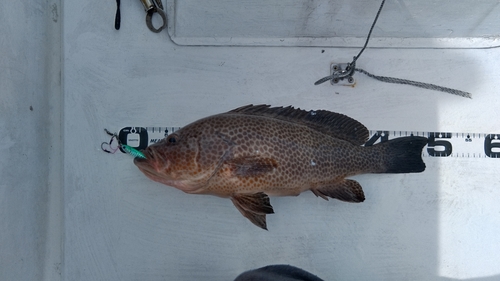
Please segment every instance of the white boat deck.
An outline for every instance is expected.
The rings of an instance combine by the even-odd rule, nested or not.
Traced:
[[[329,74],[330,62],[348,62],[357,54],[379,6],[371,1],[216,1],[164,1],[169,19],[169,29],[157,34],[148,31],[144,21],[145,14],[139,1],[121,1],[121,30],[114,30],[115,1],[18,1],[3,1],[0,5],[0,129],[0,176],[0,280],[232,280],[243,271],[271,264],[290,264],[304,269],[326,280],[500,280],[500,203],[499,158],[424,158],[427,168],[423,174],[365,175],[353,177],[363,185],[367,201],[354,205],[336,200],[325,201],[308,192],[296,197],[271,197],[275,213],[267,218],[269,231],[260,230],[239,214],[229,199],[191,195],[148,180],[123,153],[112,155],[101,152],[100,143],[109,140],[102,129],[116,131],[125,126],[182,126],[203,117],[249,104],[291,105],[305,109],[325,109],[346,114],[371,129],[481,133],[500,133],[499,39],[500,7],[497,0],[471,4],[467,1],[442,2],[426,1],[387,1],[369,45],[356,65],[375,74],[432,83],[473,93],[471,99],[409,86],[381,83],[357,72],[355,86],[312,85],[315,81]]]

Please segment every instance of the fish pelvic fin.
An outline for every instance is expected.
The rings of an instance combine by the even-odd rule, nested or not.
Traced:
[[[328,201],[328,197],[337,199],[343,201],[356,203],[363,202],[365,199],[364,193],[361,186],[357,181],[348,179],[343,180],[330,185],[317,188],[312,188],[311,190],[315,195],[324,199]]]
[[[252,194],[234,194],[231,198],[232,202],[242,215],[251,221],[252,223],[261,228],[267,230],[266,218],[266,214],[270,214],[274,213],[272,206],[271,206],[269,197],[263,192]]]
[[[377,173],[416,173],[423,172],[426,167],[422,159],[422,148],[428,143],[428,139],[424,137],[410,136],[408,137],[403,137],[394,139],[375,145],[373,148],[377,150],[382,156],[383,161],[382,161],[380,169]]]

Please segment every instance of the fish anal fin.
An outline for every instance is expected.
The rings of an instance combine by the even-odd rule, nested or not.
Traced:
[[[324,198],[323,199],[328,201],[329,200],[327,195],[324,194],[317,189],[311,189],[311,190],[314,194],[315,195],[318,197]]]
[[[229,165],[230,169],[235,176],[242,177],[247,177],[258,176],[266,174],[271,172],[279,166],[276,160],[272,158],[267,158],[255,156],[240,156],[242,157],[235,158],[228,160],[225,164]]]
[[[252,223],[261,228],[267,230],[266,218],[266,214],[270,214],[274,213],[272,206],[271,206],[269,197],[264,193],[260,192],[253,194],[234,194],[231,198],[232,202],[242,215],[251,221]]]
[[[359,202],[363,202],[365,199],[364,193],[360,184],[356,181],[348,179],[344,179],[344,180],[325,186],[318,188],[310,189],[315,195],[324,199],[328,201],[328,197],[337,199],[342,201],[358,203]]]

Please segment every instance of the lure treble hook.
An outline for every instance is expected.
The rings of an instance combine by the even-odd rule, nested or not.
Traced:
[[[113,154],[120,149],[122,151],[125,153],[129,154],[135,158],[141,158],[146,159],[146,156],[140,151],[128,145],[124,144],[122,144],[117,134],[115,133],[111,133],[109,130],[105,129],[104,130],[110,137],[111,135],[111,139],[109,142],[105,142],[101,143],[101,148],[104,152],[108,153]],[[112,144],[115,139],[117,143],[118,143],[116,147],[112,147]],[[106,147],[105,146],[109,147],[109,151]]]
[[[153,32],[155,33],[159,33],[161,31],[166,27],[168,22],[161,0],[140,0],[143,5],[145,10],[147,14],[146,17],[146,24],[149,29]],[[152,18],[155,13],[157,13],[162,19],[163,23],[159,28],[155,28],[152,23]]]
[[[104,129],[107,134],[111,136],[111,138],[109,142],[102,142],[101,145],[101,149],[105,152],[113,154],[120,148],[120,142],[116,133],[112,133],[106,129]],[[115,139],[117,143],[118,143],[116,147],[113,147],[112,144]],[[109,149],[109,150],[105,147],[107,146]]]

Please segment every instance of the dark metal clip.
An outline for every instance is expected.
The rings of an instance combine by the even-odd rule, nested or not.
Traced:
[[[318,85],[330,80],[331,80],[332,84],[335,84],[342,80],[347,79],[349,84],[354,82],[354,78],[352,77],[354,74],[356,66],[356,59],[354,58],[352,62],[344,64],[332,64],[331,75],[325,77],[321,79],[314,83],[314,85]]]
[[[149,29],[153,32],[158,33],[164,29],[167,25],[168,22],[161,0],[141,0],[141,4],[142,3],[147,14],[146,17],[146,24]],[[161,17],[163,22],[161,26],[159,28],[155,28],[152,23],[152,18],[154,13],[156,13]]]

